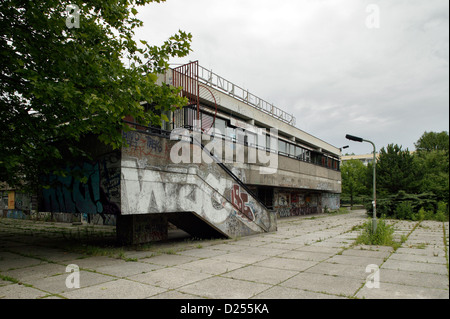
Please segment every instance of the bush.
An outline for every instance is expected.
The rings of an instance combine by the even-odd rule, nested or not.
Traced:
[[[394,229],[392,225],[387,225],[384,219],[379,219],[377,222],[377,228],[375,233],[373,233],[372,225],[372,219],[369,218],[367,222],[363,225],[363,229],[361,233],[356,240],[357,244],[371,245],[388,246],[394,246],[395,244],[393,239]]]
[[[444,202],[439,202],[438,205],[437,212],[435,218],[437,220],[442,222],[450,220],[449,219],[448,205]]]
[[[438,202],[435,195],[431,193],[413,194],[409,194],[403,191],[396,193],[398,194],[386,196],[377,200],[377,217],[384,216],[391,218],[396,218],[406,220],[434,220],[443,221],[448,220],[448,204],[445,202]],[[365,208],[367,209],[367,213],[369,217],[373,215],[373,210],[372,203],[366,203]]]
[[[422,207],[417,214],[418,220],[433,220],[437,221],[444,222],[449,220],[447,205],[445,202],[440,202],[439,201],[438,206],[436,213],[435,214],[433,210],[426,210]]]
[[[410,202],[401,202],[396,206],[395,211],[395,217],[401,220],[414,220],[414,213],[412,205]]]

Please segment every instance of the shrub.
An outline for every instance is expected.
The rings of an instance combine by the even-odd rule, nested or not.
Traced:
[[[435,217],[436,219],[437,220],[442,222],[447,221],[449,220],[448,207],[448,205],[444,202],[440,201],[442,202],[438,202],[437,212]]]
[[[384,219],[379,219],[377,223],[377,228],[375,233],[373,233],[372,225],[372,219],[369,218],[367,222],[363,225],[363,229],[361,233],[356,240],[357,244],[373,245],[388,246],[392,246],[396,244],[393,239],[394,229],[392,225],[387,225]]]
[[[396,195],[388,195],[383,198],[379,198],[377,201],[377,217],[386,216],[390,218],[395,218],[407,220],[440,220],[438,221],[448,220],[448,204],[445,202],[438,202],[435,195],[431,193],[413,194],[409,194],[403,191],[399,191]],[[373,212],[372,202],[365,204],[369,218],[371,217]]]
[[[439,202],[438,205],[436,213],[434,213],[434,210],[426,210],[423,206],[419,211],[417,215],[418,219],[419,220],[432,220],[444,222],[444,221],[448,221],[449,217],[448,216],[447,204],[444,202]]]
[[[395,211],[395,215],[398,219],[405,220],[410,220],[414,219],[414,213],[412,205],[410,202],[401,202],[396,206]]]

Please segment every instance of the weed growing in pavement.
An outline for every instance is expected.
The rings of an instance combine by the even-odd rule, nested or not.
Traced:
[[[363,226],[360,235],[357,237],[356,242],[357,244],[372,245],[387,246],[398,247],[398,243],[395,242],[393,238],[394,231],[394,227],[391,225],[387,225],[384,219],[379,219],[377,223],[377,228],[375,233],[373,233],[372,226],[372,219],[370,218]]]

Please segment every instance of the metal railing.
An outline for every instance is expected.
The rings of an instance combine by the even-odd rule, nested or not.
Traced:
[[[265,113],[292,126],[296,126],[296,119],[293,115],[286,112],[266,101],[249,92],[249,91],[242,88],[229,81],[209,70],[199,65],[198,79],[203,83],[207,85],[215,88],[231,96],[236,99]]]
[[[278,150],[278,148],[265,147],[246,141],[240,141],[235,137],[231,137],[220,135],[214,135],[214,137],[218,137],[228,142],[242,145],[273,153],[303,162],[312,164],[318,166],[337,171],[340,171],[340,166],[339,159],[318,153],[314,153],[311,151],[298,146],[297,147],[301,149],[301,154],[295,155],[290,152],[285,152]],[[144,127],[136,123],[124,120],[122,121],[134,128],[137,132],[171,139],[170,138],[172,131],[165,130],[161,128],[152,126]],[[187,124],[183,124],[173,129],[183,128],[193,132],[194,126]],[[193,136],[186,136],[191,139],[191,143],[193,143]],[[197,142],[203,149],[205,147],[199,142]]]

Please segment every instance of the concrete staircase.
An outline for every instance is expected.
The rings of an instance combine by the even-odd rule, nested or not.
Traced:
[[[122,241],[137,243],[152,240],[164,239],[168,221],[196,237],[238,237],[277,230],[276,217],[251,192],[232,169],[222,163],[209,152],[204,153],[212,159],[212,164],[201,163],[175,164],[170,160],[170,149],[183,141],[172,141],[166,137],[152,135],[142,132],[132,132],[133,144],[122,150],[121,167],[121,215],[118,221],[118,234]],[[193,153],[200,150],[205,151],[204,146],[194,139],[193,143],[185,142]]]

